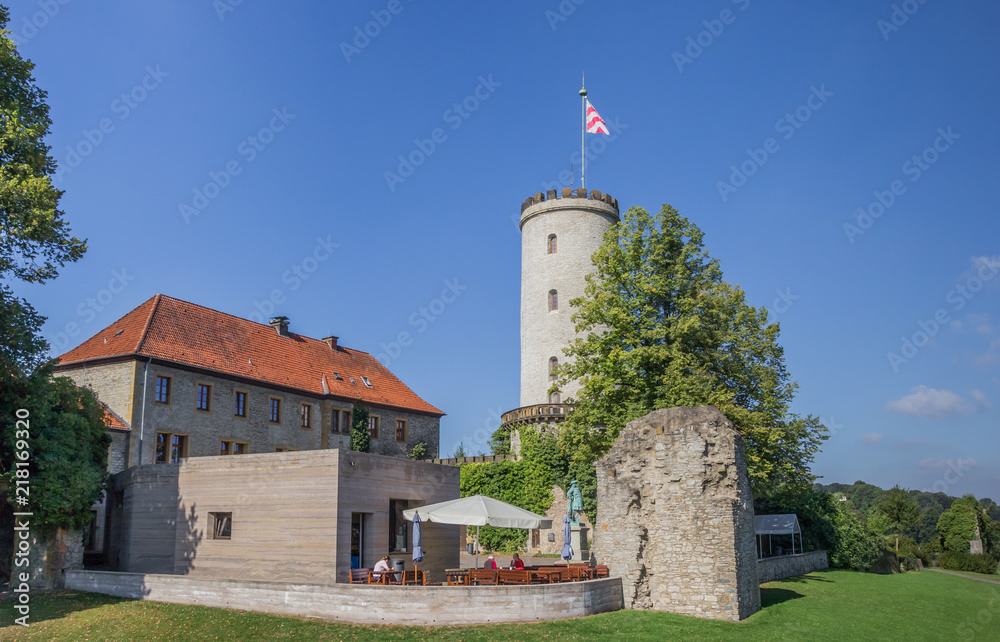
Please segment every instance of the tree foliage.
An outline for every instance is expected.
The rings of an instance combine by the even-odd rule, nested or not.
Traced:
[[[809,467],[828,431],[817,418],[792,415],[788,408],[797,387],[786,372],[777,323],[769,323],[767,309],[749,306],[741,289],[724,281],[718,262],[703,247],[703,232],[667,204],[656,217],[641,208],[630,208],[620,224],[608,230],[601,248],[593,255],[595,271],[587,277],[586,296],[572,301],[577,332],[582,333],[565,352],[568,360],[559,367],[554,391],[573,379],[581,384],[581,391],[561,436],[563,451],[573,453],[572,464],[582,471],[607,452],[625,424],[661,407],[716,405],[744,436],[748,469],[755,492],[771,487],[808,484],[814,480]]]
[[[368,452],[370,445],[370,436],[369,429],[370,411],[366,406],[356,405],[353,414],[351,430],[351,450],[358,452]]]
[[[897,555],[899,554],[899,535],[916,524],[920,516],[919,507],[911,498],[908,492],[904,490],[897,484],[890,491],[879,498],[875,505],[876,511],[886,519],[888,532],[895,534],[895,547]]]
[[[57,166],[44,140],[51,124],[45,92],[38,88],[32,75],[34,64],[20,56],[6,28],[9,18],[8,8],[0,6],[0,99],[0,277],[10,276],[27,282],[40,283],[56,276],[60,267],[81,258],[86,249],[86,242],[72,236],[58,204],[63,193],[54,187],[51,180]]]
[[[867,570],[877,562],[884,552],[884,545],[881,535],[868,526],[862,518],[843,502],[839,502],[834,513],[834,544],[829,552],[830,564],[834,567],[845,568],[861,571]]]

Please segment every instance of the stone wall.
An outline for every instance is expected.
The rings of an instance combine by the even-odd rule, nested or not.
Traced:
[[[807,553],[766,558],[758,560],[758,579],[760,583],[775,581],[781,579],[803,575],[816,570],[828,568],[829,564],[826,551],[815,551]]]
[[[127,465],[154,464],[157,432],[187,436],[187,457],[219,455],[222,440],[248,443],[250,453],[274,452],[279,448],[283,450],[349,449],[350,429],[343,426],[342,411],[353,412],[354,404],[351,400],[316,397],[202,372],[154,362],[146,369],[146,362],[128,361],[66,368],[57,375],[70,377],[77,385],[89,387],[132,427]],[[370,405],[371,414],[380,418],[380,437],[371,441],[370,452],[398,457],[409,457],[410,448],[420,443],[427,443],[426,457],[437,457],[439,448],[439,417],[395,408]],[[156,375],[171,377],[169,404],[157,403],[154,399]],[[196,408],[197,384],[211,385],[210,407],[207,411]],[[234,414],[234,403],[236,391],[247,394],[245,418]],[[280,422],[269,422],[270,398],[279,398],[281,405]],[[396,419],[407,421],[406,441],[396,441]],[[304,404],[311,407],[310,427],[302,427],[301,408]],[[337,432],[332,432],[331,413],[336,410],[340,419]]]
[[[420,626],[516,622],[567,619],[622,609],[622,587],[619,577],[548,585],[467,587],[457,586],[395,586],[293,583],[239,579],[214,579],[185,576],[87,571],[69,571],[66,588],[137,599],[264,612],[301,617],[370,624],[416,625]]]
[[[711,619],[742,620],[760,609],[752,499],[741,437],[723,414],[711,406],[660,409],[626,425],[608,454],[597,462],[598,513],[596,557],[609,565],[612,575],[622,576],[626,607],[659,610]]]

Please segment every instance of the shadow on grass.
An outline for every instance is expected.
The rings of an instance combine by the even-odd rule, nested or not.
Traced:
[[[800,583],[817,582],[830,583],[834,581],[821,576],[823,570],[811,572],[805,575],[790,577],[775,581],[771,583]]]
[[[787,601],[804,597],[803,595],[794,591],[788,589],[774,588],[760,588],[761,604],[761,608],[764,609]]]
[[[58,591],[32,595],[30,616],[32,624],[48,620],[54,620],[62,618],[74,612],[83,611],[108,605],[113,605],[131,601],[127,598],[121,598],[102,594],[71,591]]]

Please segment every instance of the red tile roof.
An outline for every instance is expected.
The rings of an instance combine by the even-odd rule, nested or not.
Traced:
[[[370,354],[340,346],[334,352],[327,343],[290,332],[284,338],[272,327],[166,296],[157,294],[80,345],[59,358],[59,369],[83,361],[135,355],[173,362],[319,395],[327,394],[366,402],[439,415],[445,414],[418,396]],[[373,387],[366,387],[361,377],[367,377]]]
[[[126,431],[130,430],[130,426],[106,404],[99,401],[105,412],[104,420],[106,427]]]

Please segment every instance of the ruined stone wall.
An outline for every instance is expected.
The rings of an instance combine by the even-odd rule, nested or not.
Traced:
[[[598,522],[595,534],[597,558],[609,565],[612,574],[622,577],[626,607],[658,610],[713,619],[742,620],[761,608],[753,521],[753,505],[741,436],[717,408],[702,406],[658,410],[625,426],[609,453],[597,462]]]

